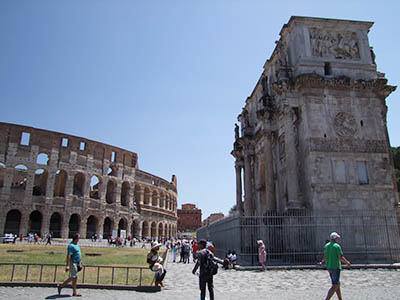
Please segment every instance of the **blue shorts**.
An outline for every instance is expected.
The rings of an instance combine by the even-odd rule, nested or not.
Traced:
[[[331,279],[332,285],[339,285],[340,283],[340,274],[341,270],[339,269],[328,269],[329,274]]]

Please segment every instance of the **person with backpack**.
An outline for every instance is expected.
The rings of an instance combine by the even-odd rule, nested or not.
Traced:
[[[215,261],[214,255],[206,247],[207,241],[202,239],[198,242],[199,250],[197,253],[197,261],[192,271],[193,274],[196,274],[197,269],[200,267],[199,279],[200,295],[200,300],[205,300],[206,290],[206,285],[208,285],[210,300],[214,300],[213,277],[217,272],[218,267]]]

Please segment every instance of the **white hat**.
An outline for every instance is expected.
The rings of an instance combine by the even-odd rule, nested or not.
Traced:
[[[333,231],[330,235],[330,239],[332,240],[338,238],[340,238],[340,235],[338,233],[334,232]]]
[[[152,243],[151,251],[152,250],[156,248],[158,248],[162,246],[162,244],[157,242],[156,242]]]
[[[259,244],[263,244],[263,241],[261,240],[257,240],[258,245]]]

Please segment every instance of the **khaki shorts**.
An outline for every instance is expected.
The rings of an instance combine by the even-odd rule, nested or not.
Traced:
[[[78,270],[77,266],[78,264],[70,262],[72,263],[70,263],[69,276],[71,278],[77,278],[78,276]]]

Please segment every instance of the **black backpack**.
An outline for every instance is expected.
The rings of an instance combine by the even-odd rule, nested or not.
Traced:
[[[205,263],[204,269],[204,273],[208,275],[216,275],[218,271],[218,267],[217,263],[213,260],[213,254],[207,250],[206,262]]]

